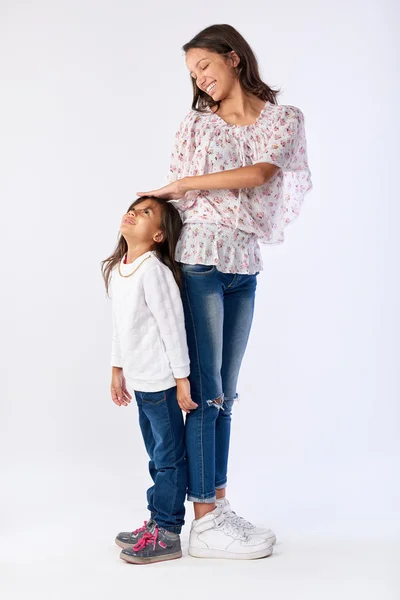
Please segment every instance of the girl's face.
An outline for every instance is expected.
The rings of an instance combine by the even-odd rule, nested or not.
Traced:
[[[159,243],[163,241],[164,235],[161,229],[162,209],[161,205],[153,200],[146,199],[130,208],[127,213],[123,216],[120,227],[120,231],[124,238],[135,243],[146,243],[152,246],[154,242]]]
[[[234,51],[231,54],[231,60],[228,61],[225,57],[206,49],[193,49],[188,50],[186,57],[186,65],[191,75],[195,80],[198,88],[205,92],[212,97],[214,101],[220,101],[228,97],[231,93],[234,86],[238,85],[238,79],[234,68],[239,64],[240,60]]]

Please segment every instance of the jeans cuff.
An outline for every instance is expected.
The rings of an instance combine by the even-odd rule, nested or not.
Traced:
[[[225,480],[225,483],[220,484],[216,484],[216,490],[225,489],[227,487],[227,483]]]
[[[187,495],[187,500],[191,502],[201,503],[205,503],[210,504],[215,503],[216,499],[215,495],[209,498],[205,498],[197,497],[192,494],[189,491]]]
[[[158,527],[166,530],[172,533],[180,534],[182,529],[182,525],[175,525],[167,524],[157,521],[157,518],[154,518],[155,522],[156,522]]]

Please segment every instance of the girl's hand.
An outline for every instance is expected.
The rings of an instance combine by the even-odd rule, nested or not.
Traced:
[[[122,368],[116,367],[112,367],[111,395],[113,402],[118,406],[126,406],[130,403],[132,398],[128,391],[127,392],[125,377],[124,377]]]
[[[192,401],[190,391],[190,384],[188,378],[184,378],[180,379],[176,379],[177,387],[177,399],[179,407],[185,412],[189,414],[191,410],[197,409],[198,405]]]
[[[151,196],[162,199],[169,200],[178,200],[184,198],[188,188],[185,182],[185,178],[182,178],[163,187],[159,189],[146,192],[137,192],[137,196]]]

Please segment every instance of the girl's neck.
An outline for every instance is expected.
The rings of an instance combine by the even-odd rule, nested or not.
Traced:
[[[253,95],[246,94],[239,84],[233,88],[230,95],[221,101],[220,107],[218,111],[218,115],[229,122],[233,122],[237,124],[246,124],[247,121],[252,122],[256,120],[265,104],[266,103]]]
[[[138,258],[153,248],[148,243],[138,244],[128,244],[128,248],[125,259],[125,263],[128,264],[134,262]]]

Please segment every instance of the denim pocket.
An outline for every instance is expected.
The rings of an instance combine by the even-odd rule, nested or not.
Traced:
[[[180,266],[181,269],[184,274],[198,274],[205,275],[213,273],[216,269],[216,265],[193,264],[189,264],[181,263]]]
[[[154,404],[158,404],[162,402],[166,399],[166,395],[165,391],[162,391],[158,392],[140,392],[140,393],[142,397],[142,401],[145,403]]]

